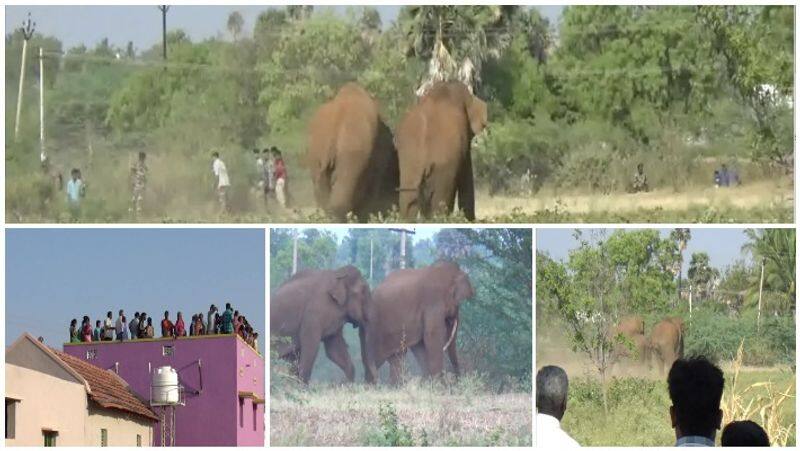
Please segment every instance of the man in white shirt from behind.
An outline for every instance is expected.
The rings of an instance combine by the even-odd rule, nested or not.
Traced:
[[[229,179],[226,166],[220,157],[218,152],[214,151],[212,154],[213,159],[212,168],[213,173],[216,179],[216,188],[220,205],[222,212],[228,212],[227,191],[230,185]]]
[[[536,407],[537,411],[535,427],[536,431],[534,438],[537,447],[545,446],[549,449],[558,449],[568,447],[577,447],[581,446],[561,428],[560,423],[567,408],[568,378],[566,373],[562,368],[555,366],[545,366],[538,371],[536,378]]]

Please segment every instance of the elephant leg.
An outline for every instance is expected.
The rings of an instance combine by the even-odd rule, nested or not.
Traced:
[[[431,196],[430,207],[432,211],[441,214],[448,215],[452,213],[455,202],[457,183],[457,179],[458,173],[457,168],[443,168],[437,168],[437,172],[433,174],[429,183],[433,190]]]
[[[376,382],[376,370],[372,361],[371,354],[367,348],[368,346],[368,335],[366,331],[366,326],[361,325],[359,328],[360,349],[365,380],[368,383],[372,384]]]
[[[298,366],[298,375],[303,382],[307,384],[310,378],[314,363],[319,349],[319,345],[321,338],[319,331],[308,325],[304,324],[301,328],[300,339],[300,356]]]
[[[425,351],[424,344],[419,343],[411,347],[411,350],[420,368],[423,375],[428,375],[427,363],[427,359]]]
[[[314,195],[318,208],[326,210],[328,207],[331,189],[331,174],[329,168],[322,168],[314,179]]]
[[[468,221],[475,221],[475,201],[474,184],[471,152],[467,151],[466,155],[459,174],[458,181],[458,202],[459,208],[463,213]]]
[[[349,354],[347,345],[340,330],[335,334],[325,339],[324,344],[327,357],[343,370],[348,381],[353,383],[355,374],[355,369]]]
[[[399,194],[399,210],[402,218],[408,220],[416,220],[419,213],[418,199],[416,190],[402,189]]]
[[[426,320],[424,326],[423,341],[425,345],[426,357],[426,363],[429,376],[440,376],[443,370],[444,360],[444,346],[446,338],[445,336],[446,328],[444,319],[437,320]]]

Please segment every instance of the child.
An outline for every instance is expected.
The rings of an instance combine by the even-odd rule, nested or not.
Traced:
[[[154,329],[152,325],[152,318],[147,317],[147,325],[145,331],[145,338],[154,338]]]
[[[96,326],[93,332],[92,340],[95,341],[100,341],[103,334],[103,333],[100,320],[96,320]]]
[[[81,173],[79,169],[73,168],[71,172],[71,178],[67,185],[66,191],[67,197],[68,205],[73,216],[74,217],[78,216],[81,200],[85,195],[86,186],[81,177]]]

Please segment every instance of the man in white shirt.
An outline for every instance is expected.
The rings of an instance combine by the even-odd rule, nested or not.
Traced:
[[[581,446],[561,428],[560,423],[567,408],[568,382],[568,376],[562,368],[555,366],[546,366],[537,371],[536,382],[536,407],[537,411],[535,429],[536,427],[535,442],[538,447],[544,446],[549,449],[559,449],[569,447],[577,447]]]
[[[115,332],[114,324],[112,318],[112,312],[108,310],[107,316],[104,322],[103,334],[102,341],[113,341]]]
[[[230,182],[225,164],[221,159],[218,152],[214,151],[212,154],[213,159],[212,168],[213,173],[216,178],[216,188],[222,212],[228,212],[227,194],[227,190],[230,185]]]

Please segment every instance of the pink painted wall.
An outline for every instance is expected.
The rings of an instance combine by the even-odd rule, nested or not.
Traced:
[[[180,383],[184,388],[186,405],[177,408],[175,444],[179,446],[230,446],[243,445],[264,446],[264,404],[258,406],[256,413],[260,418],[254,431],[251,399],[245,399],[243,409],[244,418],[240,418],[240,403],[238,393],[242,391],[256,392],[262,400],[265,392],[264,383],[264,359],[237,337],[229,335],[219,335],[177,339],[162,339],[71,344],[64,344],[64,352],[102,368],[113,370],[117,363],[120,376],[144,399],[149,400],[151,378],[150,369],[168,365],[177,370]],[[160,429],[157,424],[154,429],[154,445],[160,445]],[[163,346],[173,346],[173,356],[163,356]],[[93,353],[95,358],[86,358]]]

